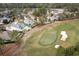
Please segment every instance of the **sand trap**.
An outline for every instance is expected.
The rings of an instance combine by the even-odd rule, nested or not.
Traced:
[[[66,41],[68,37],[68,36],[66,32],[67,31],[61,31],[60,36],[61,34],[61,39],[59,40]]]
[[[55,48],[59,48],[61,46],[59,45],[55,45]]]

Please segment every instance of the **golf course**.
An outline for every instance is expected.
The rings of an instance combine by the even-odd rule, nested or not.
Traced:
[[[65,49],[70,48],[68,47],[76,46],[76,45],[79,41],[79,19],[74,19],[76,20],[70,20],[62,21],[58,21],[54,23],[50,24],[44,25],[45,27],[42,29],[41,30],[37,29],[39,31],[33,31],[35,32],[31,33],[30,37],[26,39],[28,40],[25,41],[25,44],[23,48],[22,49],[21,55],[29,55],[30,57],[30,55],[34,56],[35,55],[39,56],[43,55],[44,56],[49,56],[47,55],[52,56],[59,54],[57,53],[62,53],[62,50],[63,49],[57,48],[56,50],[55,45],[57,44],[61,45],[59,46]],[[66,31],[68,36],[67,40],[65,41],[60,40],[61,37],[60,32],[62,31]],[[38,27],[40,28],[43,26]],[[62,55],[64,54],[60,54]]]

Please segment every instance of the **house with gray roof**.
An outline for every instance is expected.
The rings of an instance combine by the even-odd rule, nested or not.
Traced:
[[[11,31],[16,30],[14,31],[18,31],[29,30],[31,29],[31,25],[30,27],[29,25],[24,23],[25,22],[20,23],[14,22],[8,27],[6,27],[6,30]]]

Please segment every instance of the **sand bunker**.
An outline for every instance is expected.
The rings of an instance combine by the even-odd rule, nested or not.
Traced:
[[[66,41],[68,37],[68,36],[66,32],[67,31],[61,31],[60,36],[61,34],[61,39],[59,40]]]
[[[59,45],[55,45],[55,48],[59,48],[61,46]]]

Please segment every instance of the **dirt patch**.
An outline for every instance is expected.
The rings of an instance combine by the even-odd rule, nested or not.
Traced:
[[[15,43],[13,44],[7,44],[1,47],[1,51],[2,53],[0,55],[9,56],[11,56],[16,50],[17,48],[18,50],[19,45]]]

